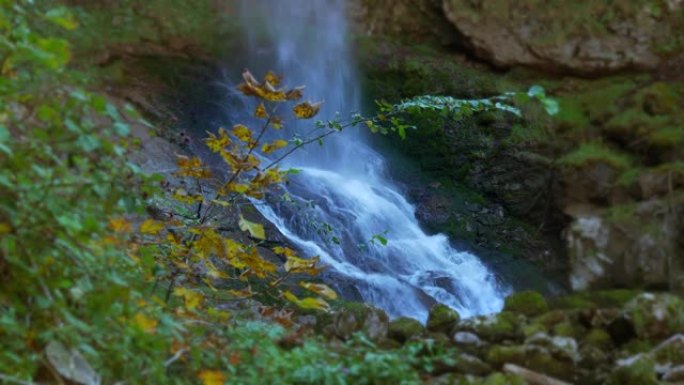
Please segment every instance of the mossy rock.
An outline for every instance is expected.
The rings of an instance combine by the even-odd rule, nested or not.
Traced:
[[[522,329],[525,323],[524,317],[518,314],[507,311],[486,316],[482,316],[470,319],[458,327],[475,333],[480,337],[493,342],[497,342],[505,340],[522,340]]]
[[[511,374],[495,373],[487,377],[483,380],[482,385],[525,385],[528,383],[519,376]]]
[[[505,301],[504,310],[519,313],[529,317],[534,317],[547,312],[549,308],[545,298],[539,293],[532,291],[522,291],[509,296]]]
[[[650,358],[646,356],[640,356],[629,360],[629,362],[624,362],[618,365],[611,374],[607,385],[655,385],[659,384],[655,368],[655,362]]]
[[[592,346],[601,349],[607,350],[611,349],[613,345],[613,341],[609,333],[602,329],[594,328],[587,333],[582,340],[582,345]]]
[[[642,339],[653,340],[660,340],[675,334],[684,332],[684,300],[677,296],[668,294],[659,294],[643,293],[634,299],[625,306],[625,314],[632,324],[637,336]]]
[[[553,326],[552,330],[552,334],[556,336],[569,337],[579,339],[586,333],[586,328],[580,324],[568,320],[559,323]]]
[[[413,337],[421,335],[424,332],[425,328],[420,322],[414,319],[406,317],[402,317],[390,322],[388,332],[388,336],[393,339],[402,343],[408,340]]]
[[[427,330],[434,332],[439,332],[448,334],[451,330],[460,320],[460,316],[456,311],[445,305],[441,304],[437,304],[430,309],[427,324]]]
[[[506,346],[502,345],[498,345],[491,348],[486,355],[486,361],[490,364],[496,367],[501,368],[504,364],[509,363],[520,365],[524,365],[527,357],[527,348],[523,345]]]
[[[387,336],[389,319],[383,310],[359,303],[347,303],[334,315],[333,324],[335,336],[344,339],[348,339],[355,333],[360,332],[364,334],[372,340],[381,340]]]

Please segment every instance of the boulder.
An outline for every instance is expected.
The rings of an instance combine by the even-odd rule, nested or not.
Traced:
[[[423,325],[418,321],[414,319],[406,317],[402,317],[392,321],[389,325],[388,334],[389,338],[391,338],[399,342],[404,342],[414,337],[421,335],[425,329]]]
[[[388,333],[389,322],[387,314],[383,310],[363,304],[354,303],[347,305],[336,313],[333,318],[333,331],[336,336],[343,339],[348,339],[355,333],[360,332],[364,334],[372,340],[378,341],[386,337]]]
[[[564,234],[570,259],[570,282],[573,290],[583,290],[622,287],[669,288],[680,291],[684,286],[682,277],[681,248],[679,241],[682,229],[680,216],[684,209],[684,205],[672,208],[666,200],[652,200],[623,208],[624,212],[618,212],[619,208],[604,210],[585,205],[573,205],[564,210],[573,219]]]
[[[506,340],[523,340],[522,325],[526,324],[524,317],[514,313],[505,311],[500,313],[484,316],[475,317],[467,320],[458,325],[456,332],[461,331],[468,331],[476,334],[487,341],[497,343]]]
[[[548,311],[548,305],[544,297],[539,293],[531,291],[524,291],[522,292],[516,293],[506,298],[504,308],[504,310],[522,314],[529,317],[540,315]]]
[[[456,311],[445,305],[441,304],[437,304],[431,308],[429,314],[427,322],[427,329],[430,331],[448,334],[451,330],[460,320],[460,316]]]
[[[661,294],[643,293],[625,306],[625,316],[631,323],[637,336],[642,339],[653,340],[661,340],[677,333],[684,333],[684,300],[677,296],[669,294]]]
[[[674,34],[682,33],[684,28],[676,15],[682,12],[682,1],[656,2],[639,1],[609,2],[557,2],[552,5],[531,1],[469,0],[444,0],[444,9],[447,16],[476,55],[498,66],[507,67],[521,65],[535,67],[546,71],[570,73],[584,75],[596,75],[628,69],[655,70],[663,60],[662,48]]]

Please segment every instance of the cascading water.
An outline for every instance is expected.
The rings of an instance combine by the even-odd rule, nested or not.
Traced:
[[[506,289],[498,284],[494,276],[475,255],[455,250],[444,235],[427,235],[419,226],[412,206],[386,176],[383,157],[367,145],[364,131],[348,130],[327,140],[324,146],[309,148],[286,160],[286,166],[302,170],[286,188],[290,199],[256,205],[263,215],[308,256],[318,255],[329,267],[327,275],[330,283],[347,298],[368,302],[385,309],[392,317],[409,316],[425,321],[429,307],[436,302],[447,304],[466,316],[493,312],[501,309]],[[319,119],[332,119],[338,111],[344,117],[360,110],[359,86],[347,37],[344,0],[243,0],[240,9],[251,56],[243,62],[258,73],[271,69],[286,75],[285,79],[306,85],[306,98],[325,101]],[[291,133],[310,130],[312,124],[298,126],[297,122],[287,122]],[[379,238],[371,239],[378,234],[387,239],[387,245],[382,245]]]

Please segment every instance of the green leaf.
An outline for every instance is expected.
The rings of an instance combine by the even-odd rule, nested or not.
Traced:
[[[67,30],[73,30],[78,27],[78,23],[74,16],[68,8],[64,7],[59,7],[50,10],[45,14],[46,18],[55,24]]]
[[[10,139],[10,135],[9,131],[4,125],[0,125],[0,143],[4,143],[8,141]]]

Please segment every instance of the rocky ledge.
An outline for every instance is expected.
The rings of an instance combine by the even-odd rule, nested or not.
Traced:
[[[684,379],[684,300],[674,295],[623,290],[578,293],[548,301],[536,292],[521,292],[508,297],[501,313],[461,320],[458,313],[443,305],[432,307],[426,326],[411,318],[400,318],[390,321],[383,311],[366,305],[354,303],[342,305],[334,314],[300,316],[299,324],[314,328],[331,342],[348,340],[358,333],[386,349],[395,349],[416,341],[427,341],[449,353],[423,376],[425,384],[580,384],[584,385],[605,384],[638,385],[681,383]]]

